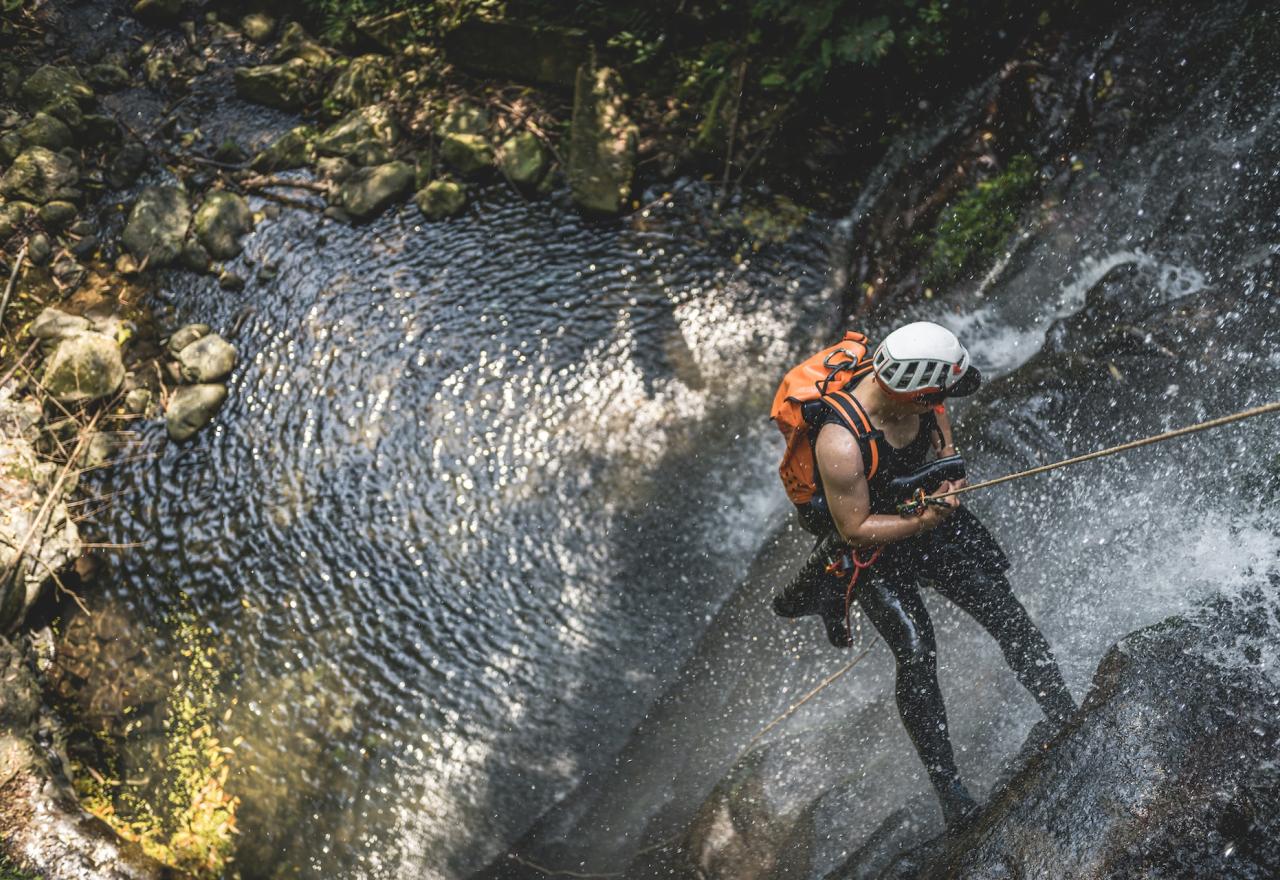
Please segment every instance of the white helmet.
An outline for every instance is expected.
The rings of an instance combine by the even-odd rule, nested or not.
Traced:
[[[971,366],[969,354],[953,333],[940,325],[930,322],[915,322],[895,330],[884,339],[874,353],[873,365],[877,378],[889,391],[900,394],[942,393],[946,396],[960,396],[971,394],[979,385],[980,375],[977,369]]]

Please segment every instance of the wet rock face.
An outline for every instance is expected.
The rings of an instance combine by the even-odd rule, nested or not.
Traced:
[[[1234,613],[1210,614],[1190,620],[1174,618],[1124,638],[1102,660],[1082,713],[1069,729],[992,799],[979,825],[918,874],[924,877],[1002,878],[1011,876],[1106,877],[1154,876],[1268,878],[1280,875],[1280,768],[1274,759],[1280,736],[1280,690],[1259,657],[1237,647],[1235,634],[1247,631],[1274,650],[1280,643],[1275,609],[1259,605],[1242,617]]]
[[[217,384],[198,384],[180,387],[171,395],[166,412],[166,428],[170,438],[179,441],[188,439],[211,421],[227,398],[228,391],[225,385]]]

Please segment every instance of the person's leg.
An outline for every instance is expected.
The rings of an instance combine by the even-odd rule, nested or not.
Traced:
[[[968,570],[948,574],[937,582],[938,591],[975,619],[998,643],[1006,661],[1022,684],[1035,699],[1047,717],[1057,724],[1065,723],[1076,710],[1076,705],[1066,685],[1058,665],[1046,640],[1012,592],[1011,586],[1003,574],[993,574],[980,570]]]
[[[937,679],[936,646],[928,613],[916,588],[891,577],[865,577],[855,591],[856,600],[893,653],[896,663],[896,698],[902,722],[918,753],[938,794],[947,826],[951,828],[961,824],[976,811],[976,805],[960,780],[949,736],[945,708]]]

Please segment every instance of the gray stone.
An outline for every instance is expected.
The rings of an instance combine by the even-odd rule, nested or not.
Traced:
[[[540,182],[550,165],[551,156],[539,138],[530,132],[521,132],[507,139],[498,149],[498,163],[506,177],[519,186],[534,187]]]
[[[301,58],[296,58],[283,63],[236,68],[234,72],[234,84],[237,95],[245,100],[282,110],[299,111],[315,94],[318,87],[318,76],[314,68]]]
[[[209,192],[194,217],[193,230],[198,240],[214,259],[225,260],[238,256],[242,249],[239,238],[253,229],[253,216],[246,200],[240,195],[223,190]]]
[[[310,37],[300,23],[291,22],[284,27],[276,52],[273,55],[273,61],[278,62],[293,60],[299,60],[310,66],[322,69],[328,68],[332,63],[332,57],[327,49]]]
[[[228,376],[237,363],[237,353],[235,348],[218,334],[209,333],[193,341],[178,351],[176,356],[184,381],[191,383],[205,383],[220,382]]]
[[[440,154],[445,163],[463,175],[471,176],[491,167],[493,163],[493,153],[488,143],[481,134],[445,134],[440,141]]]
[[[140,387],[130,390],[126,395],[124,399],[124,406],[127,412],[135,414],[145,414],[150,407],[152,401],[153,395],[149,389]]]
[[[392,153],[387,147],[377,141],[365,141],[356,145],[350,152],[350,159],[355,165],[364,166],[370,166],[384,164],[392,160]]]
[[[386,97],[390,90],[394,77],[390,60],[384,56],[372,54],[355,57],[335,78],[326,100],[326,109],[331,109],[337,115],[344,111],[369,105]]]
[[[312,143],[315,137],[315,129],[306,125],[301,125],[292,129],[254,157],[250,164],[253,170],[263,172],[285,170],[305,166],[313,160],[314,154]]]
[[[90,107],[95,99],[94,91],[77,72],[69,68],[46,65],[39,68],[23,82],[20,92],[21,101],[31,110],[38,110],[62,97],[68,97],[74,100],[84,109]]]
[[[637,129],[625,114],[619,80],[614,72],[607,68],[592,71],[585,65],[579,70],[576,84],[567,173],[573,199],[582,208],[591,213],[616,214],[624,208],[630,195],[636,160]]]
[[[125,372],[119,345],[113,339],[97,333],[87,332],[66,337],[61,340],[46,364],[43,379],[43,383],[50,395],[63,403],[95,400],[114,394],[123,382]]]
[[[183,349],[211,332],[210,326],[202,323],[187,324],[174,332],[166,343],[166,349],[171,356],[176,356]]]
[[[254,12],[246,15],[240,20],[240,28],[244,35],[253,42],[261,45],[267,43],[275,29],[276,22],[274,18],[264,12]]]
[[[357,221],[370,219],[376,216],[392,203],[402,198],[411,188],[414,177],[413,167],[401,160],[381,165],[357,169],[340,185],[337,197],[337,204]]]
[[[75,218],[77,214],[77,207],[70,202],[58,200],[49,202],[39,208],[38,214],[42,223],[48,228],[55,231],[60,230],[69,225]]]
[[[151,186],[143,189],[132,209],[122,237],[123,244],[139,261],[146,260],[148,266],[153,268],[170,264],[180,255],[191,219],[191,213],[185,193],[179,188],[167,186]]]
[[[44,342],[54,342],[90,331],[91,324],[85,317],[72,315],[52,307],[48,307],[43,310],[32,323],[30,330],[32,336]]]
[[[243,276],[235,272],[225,269],[218,274],[218,282],[220,287],[225,290],[232,291],[240,291],[244,289],[246,285],[246,281]]]
[[[63,122],[44,112],[37,112],[30,121],[19,130],[24,146],[39,146],[55,151],[71,146],[73,142],[72,132]]]
[[[378,143],[389,150],[394,148],[401,138],[401,133],[390,107],[382,104],[362,108],[353,112],[342,120],[319,135],[313,143],[317,154],[348,157],[360,144],[370,141]]]
[[[340,183],[348,178],[354,170],[356,166],[345,158],[337,157],[324,157],[317,160],[316,165],[316,173],[324,180]]]
[[[19,199],[41,204],[58,199],[75,199],[79,194],[74,187],[78,179],[78,171],[73,161],[67,157],[43,147],[30,147],[20,154],[0,180],[0,194],[9,199]]]
[[[226,386],[221,384],[199,384],[179,387],[170,397],[166,411],[166,426],[169,438],[179,441],[188,439],[210,422],[226,400],[228,392]]]
[[[464,189],[456,182],[445,180],[436,180],[430,182],[415,195],[415,204],[428,219],[436,220],[456,214],[466,205],[466,195]]]
[[[133,7],[133,14],[139,18],[146,21],[159,24],[167,24],[177,21],[182,13],[182,0],[138,0]]]
[[[52,255],[52,245],[47,235],[43,233],[37,233],[29,238],[27,256],[34,265],[41,266],[48,262]]]
[[[108,183],[117,188],[126,188],[136,181],[146,167],[150,157],[145,147],[133,140],[129,140],[122,145],[107,168],[106,177]]]
[[[127,71],[119,65],[107,63],[101,63],[90,66],[87,71],[87,77],[89,81],[95,88],[107,93],[121,90],[129,84],[129,76]]]

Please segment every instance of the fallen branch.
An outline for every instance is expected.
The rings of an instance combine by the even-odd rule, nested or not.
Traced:
[[[268,187],[279,187],[311,190],[327,194],[331,191],[330,185],[324,182],[301,179],[295,179],[285,178],[273,175],[260,175],[239,181],[238,185],[243,189],[256,190]]]
[[[19,250],[12,269],[7,283],[4,290],[3,297],[0,301],[0,328],[3,328],[3,318],[12,293],[17,276],[25,259],[28,248],[28,240],[24,240],[23,244]]]

